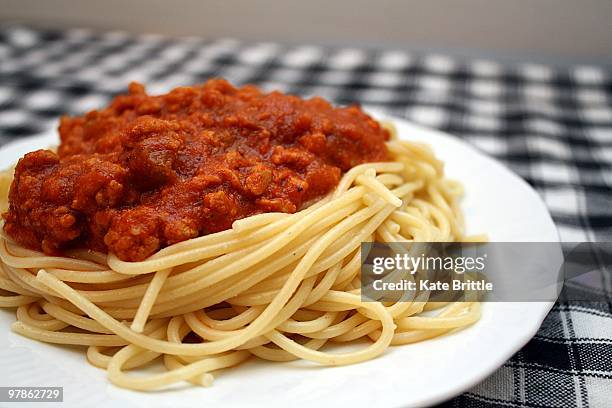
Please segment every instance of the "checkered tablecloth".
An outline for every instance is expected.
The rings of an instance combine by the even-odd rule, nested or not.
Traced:
[[[222,76],[236,84],[251,83],[304,96],[319,95],[341,104],[357,102],[458,136],[506,164],[538,190],[552,214],[564,241],[612,241],[612,70],[594,66],[576,66],[562,70],[539,64],[502,64],[489,60],[458,60],[444,55],[414,54],[398,51],[377,51],[354,48],[327,48],[244,42],[229,39],[205,40],[192,38],[172,39],[156,36],[132,36],[118,32],[98,34],[87,30],[37,30],[23,26],[0,25],[0,144],[54,128],[59,114],[79,114],[107,103],[113,95],[125,91],[130,80],[145,82],[150,93],[164,92],[176,86],[202,82],[213,76]],[[494,374],[468,392],[445,404],[449,406],[612,407],[612,285],[610,273],[601,272],[603,291],[594,295],[595,302],[557,302],[535,337]]]

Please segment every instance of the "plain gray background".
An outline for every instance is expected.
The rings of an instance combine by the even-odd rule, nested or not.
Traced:
[[[466,55],[470,54],[522,58],[552,62],[591,62],[612,63],[612,0],[364,0],[176,0],[172,1],[156,0],[0,0],[0,21],[22,22],[50,27],[87,27],[101,30],[116,29],[140,33],[158,33],[175,36],[224,37],[285,42],[386,47],[390,48],[444,50]]]

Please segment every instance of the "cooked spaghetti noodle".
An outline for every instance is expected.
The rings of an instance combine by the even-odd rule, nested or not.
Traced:
[[[326,365],[354,364],[380,356],[390,346],[425,340],[474,323],[481,316],[478,302],[461,302],[445,305],[428,303],[426,296],[392,304],[362,302],[360,294],[360,244],[365,241],[393,242],[404,241],[462,241],[479,238],[466,238],[459,203],[463,186],[445,177],[442,164],[427,145],[399,140],[390,126],[392,137],[387,144],[392,162],[360,164],[344,174],[334,192],[295,214],[265,213],[235,221],[231,229],[170,245],[141,262],[125,262],[114,255],[74,249],[61,258],[21,247],[4,234],[0,238],[0,306],[17,308],[17,320],[11,328],[22,335],[44,342],[86,346],[89,363],[107,370],[110,381],[118,386],[138,390],[150,390],[185,380],[197,385],[210,386],[215,370],[237,365],[252,357],[278,362],[303,359]],[[349,342],[367,338],[371,344],[345,354],[324,350],[328,344]],[[160,359],[168,371],[143,377],[126,373]],[[0,181],[1,207],[7,209],[7,191],[13,175],[7,170]],[[423,311],[441,308],[436,316],[422,316]]]

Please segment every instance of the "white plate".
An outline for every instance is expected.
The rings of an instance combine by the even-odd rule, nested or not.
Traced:
[[[522,347],[536,332],[551,307],[551,302],[534,303],[485,303],[481,320],[467,329],[445,336],[411,345],[392,347],[381,357],[361,364],[339,367],[322,367],[307,362],[275,363],[253,361],[218,374],[212,387],[206,389],[189,386],[151,393],[135,392],[116,388],[107,381],[104,371],[90,366],[85,359],[84,348],[70,348],[40,343],[12,333],[8,327],[15,319],[13,310],[0,310],[0,386],[64,386],[64,407],[106,407],[113,403],[136,407],[206,407],[222,405],[226,407],[263,406],[269,407],[289,405],[293,408],[317,405],[364,407],[399,407],[428,405],[442,401],[459,394],[484,379]],[[452,136],[395,119],[400,137],[429,143],[446,165],[447,174],[465,183],[466,193],[463,205],[469,232],[487,232],[492,241],[540,242],[559,241],[557,231],[545,206],[534,190],[502,165]],[[58,143],[54,132],[21,141],[0,149],[0,163],[8,165],[28,151]]]

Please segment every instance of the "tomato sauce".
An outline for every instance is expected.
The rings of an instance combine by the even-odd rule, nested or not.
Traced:
[[[276,92],[264,93],[254,86],[234,87],[223,79],[213,79],[200,86],[177,88],[162,96],[149,96],[141,84],[131,83],[128,94],[116,97],[106,109],[92,111],[81,117],[62,117],[59,128],[61,142],[57,152],[40,150],[26,154],[18,163],[9,195],[10,207],[4,216],[6,233],[20,244],[50,254],[59,254],[68,248],[85,248],[114,253],[122,260],[141,261],[167,245],[230,228],[233,221],[263,212],[296,212],[307,202],[325,195],[336,186],[343,172],[360,163],[386,160],[388,132],[356,106],[336,108],[321,98],[304,99]]]

